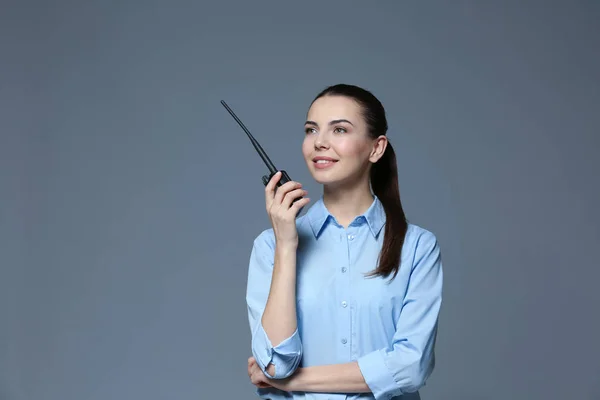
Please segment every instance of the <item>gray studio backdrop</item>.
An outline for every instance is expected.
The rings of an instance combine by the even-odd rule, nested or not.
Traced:
[[[254,399],[246,373],[250,339],[244,298],[249,254],[254,237],[268,226],[260,177],[266,171],[245,136],[218,101],[225,99],[266,147],[278,167],[306,185],[313,200],[320,195],[301,158],[302,126],[310,99],[325,86],[343,81],[369,87],[388,107],[391,140],[397,149],[402,198],[411,221],[435,232],[441,242],[446,272],[436,371],[422,393],[424,399],[467,400],[600,399],[599,190],[599,7],[597,2],[329,2],[213,3],[177,1],[149,2],[128,0],[119,2],[3,2],[0,27],[1,59],[1,154],[0,400]]]

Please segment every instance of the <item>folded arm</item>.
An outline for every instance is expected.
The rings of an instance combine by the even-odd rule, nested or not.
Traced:
[[[250,258],[246,299],[250,326],[252,337],[252,352],[259,367],[269,378],[278,379],[287,378],[295,372],[299,364],[302,354],[302,346],[297,327],[296,304],[296,247],[275,246],[274,238],[264,231],[254,242]]]
[[[286,383],[285,389],[292,391],[352,393],[372,392],[376,400],[385,399],[416,391],[425,384],[434,367],[434,347],[437,334],[437,322],[441,304],[443,275],[440,249],[436,239],[430,232],[421,236],[416,252],[409,283],[402,310],[397,325],[397,329],[390,346],[366,354],[354,361],[347,363],[300,368],[296,374]]]

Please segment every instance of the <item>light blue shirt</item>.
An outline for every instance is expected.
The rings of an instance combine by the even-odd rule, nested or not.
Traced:
[[[419,399],[418,392],[432,372],[435,363],[434,350],[442,292],[443,274],[440,247],[434,234],[414,224],[409,224],[402,252],[400,270],[395,279],[363,276],[375,268],[383,240],[386,215],[380,201],[376,196],[370,208],[344,229],[326,209],[322,197],[311,206],[306,214],[296,220],[299,239],[297,251],[297,329],[292,335],[274,348],[262,327],[261,319],[269,292],[274,261],[275,238],[272,228],[262,231],[254,241],[250,257],[246,298],[251,332],[252,353],[263,372],[269,376],[265,369],[270,362],[275,365],[276,378],[289,377],[299,367],[344,363],[357,361],[364,378],[372,393],[352,394],[284,392],[273,388],[257,389],[259,397],[272,400],[287,399],[325,400],[338,399]]]

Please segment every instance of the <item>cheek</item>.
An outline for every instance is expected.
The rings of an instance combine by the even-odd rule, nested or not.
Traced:
[[[341,156],[350,157],[359,157],[365,153],[365,148],[362,144],[352,140],[340,140],[336,145],[335,149],[337,153]]]
[[[313,139],[308,135],[307,134],[304,140],[303,139],[302,148],[302,152],[305,158],[310,155],[311,152],[313,148]]]

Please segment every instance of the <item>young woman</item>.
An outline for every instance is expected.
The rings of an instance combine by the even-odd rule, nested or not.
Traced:
[[[272,226],[256,236],[251,253],[246,297],[252,337],[252,356],[248,361],[248,372],[259,396],[265,399],[414,399],[433,370],[438,317],[442,299],[442,265],[440,249],[434,233],[407,222],[400,200],[395,154],[386,136],[387,126],[385,111],[380,101],[368,91],[355,86],[341,84],[327,88],[316,97],[309,108],[302,151],[310,173],[323,187],[323,195],[298,219],[297,212],[310,201],[300,182],[289,182],[276,189],[280,174],[275,175],[265,189],[266,207]]]

